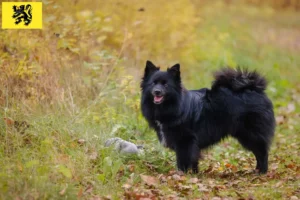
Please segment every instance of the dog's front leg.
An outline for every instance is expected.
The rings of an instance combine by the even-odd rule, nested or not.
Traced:
[[[176,150],[177,165],[178,169],[184,172],[186,172],[190,169],[192,169],[193,173],[198,173],[198,163],[200,152],[200,151],[194,139],[185,139],[187,140],[180,141],[176,146],[175,152]]]

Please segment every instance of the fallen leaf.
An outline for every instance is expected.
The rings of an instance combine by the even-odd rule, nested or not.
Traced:
[[[229,163],[228,163],[224,165],[228,168],[231,168],[232,165]]]
[[[185,191],[190,190],[193,188],[191,186],[185,185],[180,185],[180,190],[184,190]]]
[[[80,199],[82,197],[83,193],[83,188],[81,186],[77,194],[78,199]]]
[[[159,182],[157,178],[150,176],[144,175],[140,175],[140,176],[144,183],[145,183],[150,186],[154,186],[158,184]]]
[[[165,175],[161,174],[158,176],[158,178],[160,181],[161,182],[167,182],[167,179]]]
[[[294,110],[295,112],[295,104],[291,103],[289,103],[287,107],[287,108],[286,112],[289,113],[293,112]]]
[[[226,189],[226,186],[222,185],[217,185],[215,186],[214,187],[214,188],[219,189]]]
[[[178,181],[182,179],[181,178],[178,174],[174,174],[172,177],[173,179]]]
[[[178,174],[180,176],[184,176],[185,173],[182,171],[177,171],[176,174]]]
[[[254,200],[254,199],[253,195],[249,194],[248,200]]]
[[[174,200],[178,199],[178,196],[174,195],[170,195],[166,196],[166,199],[170,200]]]
[[[4,119],[6,125],[11,126],[14,124],[14,120],[10,118],[6,117],[2,118]]]
[[[86,189],[85,188],[85,193],[91,193],[93,190],[93,186],[92,185],[88,185]]]
[[[280,116],[276,116],[275,120],[276,118],[276,123],[279,124],[283,124],[285,120],[285,117],[282,115],[278,115]]]
[[[286,165],[286,167],[291,169],[295,167],[295,164],[290,164]]]
[[[135,165],[133,164],[131,164],[126,167],[128,168],[130,172],[133,172],[135,169]]]
[[[103,196],[102,198],[98,199],[95,200],[111,200],[112,199],[110,195],[106,195],[108,196]]]
[[[24,171],[23,170],[23,166],[21,164],[17,164],[19,165],[17,166],[20,172]]]
[[[204,185],[200,183],[198,184],[197,185],[200,192],[208,192],[209,191],[207,187]]]
[[[170,176],[176,173],[176,171],[175,170],[171,170],[168,172],[168,176],[169,174]]]
[[[92,197],[88,199],[90,200],[106,200],[108,199],[106,198],[107,197],[102,198],[98,196],[92,196]],[[109,200],[111,199],[109,198],[108,200]]]
[[[276,170],[278,169],[278,163],[272,163],[270,167],[271,169]]]
[[[181,181],[185,182],[187,180],[186,176],[181,176]]]
[[[67,185],[64,189],[63,187],[63,191],[62,189],[59,193],[62,197],[65,193],[67,188]]]
[[[98,156],[97,152],[92,152],[89,157],[91,160],[96,160]]]
[[[220,166],[218,169],[219,171],[223,171],[224,170],[223,167]]]
[[[231,169],[234,173],[235,172],[238,170],[237,166],[233,165],[231,165]]]
[[[297,200],[300,199],[296,196],[291,196],[290,200]]]
[[[147,162],[145,162],[146,167],[147,167],[151,170],[153,170],[157,168],[157,167]]]
[[[132,186],[131,185],[126,183],[127,184],[125,184],[121,187],[125,189],[130,189]]]
[[[193,183],[194,184],[198,182],[200,180],[197,178],[192,178],[187,181],[189,183]]]
[[[77,142],[78,144],[83,145],[86,141],[83,139],[78,139]]]
[[[280,181],[276,183],[275,186],[277,188],[283,185],[284,181]]]
[[[208,169],[207,169],[203,172],[208,173],[213,171],[213,166],[211,165],[209,165]]]

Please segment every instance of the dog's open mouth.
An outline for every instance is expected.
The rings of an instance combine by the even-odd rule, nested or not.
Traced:
[[[157,104],[161,104],[163,102],[164,98],[164,96],[154,96],[154,103]]]

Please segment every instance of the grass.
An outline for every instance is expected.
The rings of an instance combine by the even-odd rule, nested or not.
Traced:
[[[89,1],[73,3],[62,1],[53,2],[45,1],[46,6],[43,31],[0,31],[1,39],[0,67],[3,72],[0,76],[1,85],[0,100],[1,109],[0,117],[7,120],[0,120],[0,199],[125,199],[154,198],[170,199],[183,198],[192,199],[197,198],[210,199],[214,198],[243,199],[281,199],[300,198],[299,138],[300,84],[299,29],[299,15],[291,11],[278,11],[268,7],[254,7],[244,4],[225,4],[220,1],[204,3],[176,0],[172,5],[167,3],[155,4],[148,4],[144,1],[132,1],[136,4],[112,2],[94,5]],[[258,70],[266,76],[269,81],[268,94],[273,101],[278,125],[270,154],[269,171],[267,175],[258,176],[252,173],[255,163],[254,155],[244,150],[234,139],[228,139],[204,153],[204,159],[198,164],[201,172],[197,175],[183,175],[175,173],[175,155],[159,145],[154,132],[149,129],[139,110],[139,83],[146,59],[152,60],[165,68],[179,61],[182,66],[182,77],[186,87],[190,89],[210,86],[212,80],[211,73],[222,65],[243,66]],[[105,140],[112,137],[118,137],[145,146],[144,154],[131,156],[118,154],[114,149],[104,147]],[[16,122],[26,121],[31,126],[24,131]],[[168,23],[163,19],[168,16],[174,16]],[[28,38],[25,42],[17,37]],[[140,174],[148,176],[141,178]],[[69,9],[63,13],[68,5]]]

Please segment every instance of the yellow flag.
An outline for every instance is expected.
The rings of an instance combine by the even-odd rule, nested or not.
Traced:
[[[42,29],[42,2],[2,2],[2,29]]]

